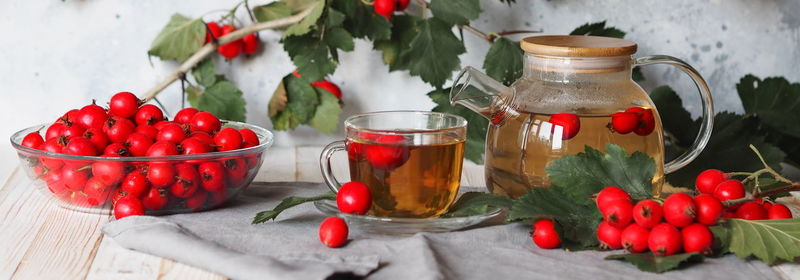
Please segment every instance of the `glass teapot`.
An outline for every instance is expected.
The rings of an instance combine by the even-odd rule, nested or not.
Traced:
[[[709,140],[713,123],[713,106],[711,94],[706,83],[697,71],[686,63],[674,57],[659,55],[633,59],[631,55],[637,51],[636,42],[615,38],[588,36],[536,36],[523,39],[520,43],[525,52],[522,77],[509,87],[468,66],[458,75],[450,92],[450,102],[465,106],[490,120],[486,142],[485,168],[487,187],[491,192],[515,198],[536,187],[548,187],[550,183],[545,170],[549,163],[563,156],[583,152],[586,145],[602,151],[607,143],[619,145],[629,153],[637,151],[645,153],[656,160],[655,176],[652,181],[654,195],[659,195],[664,181],[664,175],[685,166],[698,156]],[[660,117],[649,95],[632,80],[632,67],[650,64],[668,64],[679,68],[690,76],[699,90],[702,102],[702,120],[699,134],[690,149],[669,163],[664,163],[664,140]]]

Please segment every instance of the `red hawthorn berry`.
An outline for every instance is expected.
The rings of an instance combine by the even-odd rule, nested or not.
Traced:
[[[222,31],[218,24],[215,22],[210,22],[205,25],[207,25],[207,29],[204,43],[208,43],[212,41],[212,38],[218,38],[222,35]]]
[[[329,81],[323,80],[319,81],[318,81],[311,83],[311,85],[318,88],[323,89],[333,94],[337,99],[341,100],[342,96],[341,89],[333,83]]]
[[[243,47],[241,38],[240,40],[236,40],[228,43],[224,45],[218,47],[218,52],[224,57],[228,59],[232,59],[238,56]],[[235,31],[236,31],[236,27],[232,25],[226,25],[222,27],[222,37]]]
[[[336,248],[340,247],[345,244],[349,232],[348,227],[344,219],[337,217],[328,217],[320,224],[318,233],[321,242],[328,247],[332,248]]]
[[[561,140],[568,140],[574,137],[579,133],[580,127],[580,118],[576,114],[568,113],[559,113],[551,115],[549,121],[552,125],[552,131],[555,133],[558,127],[562,128]]]
[[[245,54],[250,55],[248,54],[253,54],[257,51],[259,46],[259,42],[258,37],[253,34],[248,34],[241,39],[242,41],[242,52]]]
[[[695,185],[698,192],[704,194],[709,194],[713,195],[718,185],[727,179],[727,175],[723,172],[719,170],[715,169],[709,169],[700,173],[696,178]]]
[[[639,118],[638,114],[630,112],[619,112],[611,115],[611,128],[616,132],[622,134],[627,134],[631,132],[638,127],[639,123]]]
[[[375,0],[373,4],[373,8],[376,13],[382,16],[387,19],[391,19],[392,14],[394,13],[396,4],[396,0]]]
[[[548,219],[543,219],[536,222],[533,226],[532,239],[535,244],[539,247],[543,249],[553,249],[559,247],[561,244],[561,239],[558,233],[555,228],[553,221]]]

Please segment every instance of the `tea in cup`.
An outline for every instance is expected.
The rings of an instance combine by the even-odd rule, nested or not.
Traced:
[[[347,150],[351,180],[365,183],[371,191],[373,202],[369,215],[381,217],[412,218],[433,218],[444,214],[457,196],[459,187],[466,139],[466,120],[458,116],[444,113],[417,111],[390,111],[362,114],[353,116],[345,120],[346,140],[333,142],[323,150],[320,160],[323,177],[330,188],[336,193],[340,185],[331,172],[330,158],[335,151]]]

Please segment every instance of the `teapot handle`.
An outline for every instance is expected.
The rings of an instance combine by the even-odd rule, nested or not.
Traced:
[[[714,112],[713,105],[712,96],[707,84],[698,72],[691,66],[685,62],[677,58],[664,55],[654,55],[652,56],[647,56],[634,59],[634,66],[639,66],[655,64],[666,64],[677,67],[691,77],[698,89],[702,102],[702,119],[699,133],[689,150],[671,161],[665,164],[665,173],[668,174],[677,170],[687,165],[693,160],[698,157],[709,141],[713,127]]]

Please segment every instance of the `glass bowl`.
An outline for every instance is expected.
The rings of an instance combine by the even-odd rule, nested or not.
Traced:
[[[182,188],[173,183],[162,186],[153,186],[147,178],[146,188],[131,188],[132,192],[140,192],[138,196],[142,202],[148,215],[158,215],[190,212],[207,210],[220,206],[237,195],[251,183],[263,162],[264,152],[273,144],[273,134],[266,129],[254,125],[230,121],[223,121],[223,127],[242,128],[251,129],[259,138],[259,145],[239,150],[188,155],[181,155],[161,157],[118,157],[78,156],[53,153],[22,146],[20,142],[29,133],[39,131],[43,136],[48,124],[30,127],[17,132],[10,139],[13,146],[17,151],[23,170],[33,182],[33,186],[47,196],[56,200],[60,206],[73,210],[92,213],[109,213],[116,198],[129,194],[126,187],[121,186],[122,182],[130,173],[139,172],[146,178],[148,169],[152,166],[160,165],[160,169],[170,165],[175,171],[179,165],[187,174],[198,173],[196,180],[222,180],[203,184],[175,176],[175,180],[187,180],[191,188]],[[207,174],[220,173],[219,178],[201,175],[197,170],[201,165],[211,170],[223,170],[219,172],[207,172]]]

